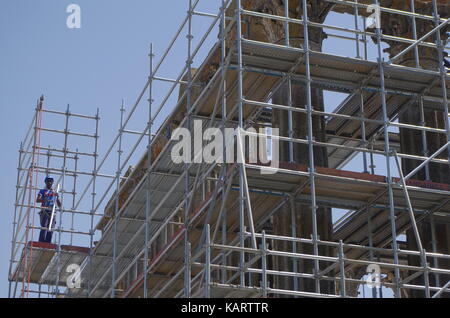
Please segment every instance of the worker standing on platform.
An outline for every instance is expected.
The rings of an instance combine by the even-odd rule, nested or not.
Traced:
[[[54,179],[47,176],[45,179],[46,188],[40,190],[37,198],[37,202],[40,203],[43,208],[39,213],[41,227],[46,229],[41,229],[39,237],[39,242],[44,242],[51,243],[52,236],[53,232],[50,228],[50,222],[55,203],[56,202],[57,206],[61,208],[61,203],[58,196],[58,193],[52,189]],[[56,224],[54,215],[51,227],[53,229]]]

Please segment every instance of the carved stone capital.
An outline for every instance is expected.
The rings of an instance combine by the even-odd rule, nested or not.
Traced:
[[[285,23],[280,20],[250,16],[246,17],[247,22],[247,34],[248,38],[259,41],[281,44],[285,43]],[[284,0],[248,0],[243,2],[244,9],[274,15],[285,16]],[[323,22],[333,6],[334,5],[327,2],[316,0],[308,0],[308,17],[310,21],[319,23]],[[289,23],[289,35],[290,45],[296,47],[301,47],[304,42],[304,32],[303,25],[295,23]],[[320,28],[310,26],[308,34],[310,45],[312,50],[321,51],[322,43],[326,37],[326,33]],[[303,13],[302,0],[289,0],[289,18],[302,19]]]
[[[381,27],[383,35],[386,35],[413,40],[413,25],[411,17],[387,12],[381,12]],[[421,67],[435,70],[438,64],[437,50],[434,48],[419,46],[419,54]],[[380,6],[403,11],[411,12],[411,0],[380,0]],[[415,13],[431,16],[433,16],[433,9],[432,0],[414,0]],[[435,27],[434,21],[416,18],[416,22],[417,38],[421,38]],[[388,52],[391,58],[396,55],[410,45],[409,43],[400,42],[392,40],[382,40],[390,46],[383,51]],[[450,1],[446,0],[437,0],[439,18],[448,18],[450,15]],[[413,50],[399,58],[395,63],[407,66],[415,66],[415,51]],[[337,12],[354,14],[354,8],[339,4],[332,9]],[[441,38],[444,42],[448,37],[447,33],[450,29],[449,26],[441,29]],[[358,11],[361,16],[368,16],[371,14],[361,7]],[[373,0],[359,0],[358,3],[367,4],[374,4]],[[431,43],[435,43],[435,36],[430,36],[426,41]],[[377,39],[373,38],[374,42]]]
[[[411,17],[382,12],[381,17],[381,27],[384,35],[388,35],[403,38],[413,39],[413,25]],[[419,46],[418,50],[421,67],[428,69],[436,69],[438,62],[438,57],[437,50],[434,48]],[[432,30],[435,26],[433,21],[416,18],[416,28],[417,38],[420,38]],[[415,13],[432,16],[433,14],[433,7],[431,1],[416,1],[415,6]],[[392,58],[411,44],[394,41],[384,41],[390,45],[384,51],[389,53]],[[398,59],[395,63],[407,66],[415,66],[415,52],[412,50]],[[438,13],[443,18],[448,18],[450,15],[450,2],[438,4]],[[391,8],[400,10],[409,11],[411,10],[409,1],[395,1],[391,6]],[[444,42],[448,38],[447,34],[448,26],[440,30],[441,38]],[[435,35],[431,35],[425,42],[435,43]]]

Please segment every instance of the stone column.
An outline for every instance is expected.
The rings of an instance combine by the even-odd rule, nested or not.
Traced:
[[[286,35],[283,21],[262,18],[248,17],[248,38],[255,40],[284,45]],[[311,238],[312,232],[312,213],[310,204],[300,204],[296,203],[294,207],[296,237]],[[292,224],[290,202],[273,216],[273,234],[292,237]],[[285,16],[284,1],[280,0],[255,0],[245,2],[246,8],[256,11],[276,15]],[[332,220],[331,209],[320,207],[317,211],[318,234],[322,240],[332,240]],[[323,22],[333,5],[325,1],[308,0],[308,16],[310,21]],[[307,115],[293,111],[293,138],[307,139]],[[280,136],[288,136],[288,111],[273,110],[272,126],[280,129]],[[304,30],[301,24],[289,23],[289,42],[292,47],[302,47],[304,42]],[[322,43],[326,36],[321,28],[309,27],[309,40],[310,50],[321,51]],[[306,86],[293,85],[291,98],[293,107],[306,108]],[[294,143],[293,150],[294,163],[308,165],[308,145]],[[316,141],[325,141],[325,122],[323,117],[313,115],[313,133]],[[314,148],[315,165],[324,167],[328,166],[327,149],[319,146]],[[289,0],[289,17],[301,19],[303,15],[302,0]],[[293,271],[293,260],[285,257],[278,257],[273,260],[277,270],[282,271]],[[322,89],[312,88],[312,104],[315,110],[324,110],[323,93]],[[288,86],[284,85],[273,96],[273,104],[288,105]],[[275,288],[294,290],[293,278],[287,277],[276,277],[273,283]],[[313,279],[299,279],[299,291],[315,292],[315,283]],[[297,262],[298,272],[313,274],[313,261],[302,260]],[[280,161],[289,162],[288,142],[280,142]],[[292,243],[279,241],[275,244],[274,250],[292,252]],[[324,280],[321,284],[321,293],[334,293],[334,283]],[[313,254],[312,245],[297,245],[297,251],[301,253]],[[331,249],[320,247],[319,255],[331,255]],[[327,264],[322,264],[321,269],[325,268]]]

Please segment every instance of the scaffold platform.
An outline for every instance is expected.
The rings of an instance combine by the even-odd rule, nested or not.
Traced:
[[[56,281],[61,286],[65,286],[67,279],[72,272],[68,273],[64,271],[58,271],[57,266],[65,269],[69,264],[81,264],[88,255],[89,253],[89,248],[76,246],[62,245],[59,252],[60,261],[58,265],[55,261],[58,253],[58,246],[55,244],[43,242],[37,242],[33,241],[28,243],[24,250],[27,249],[32,256],[31,262],[32,266],[31,270],[24,271],[27,261],[24,256],[26,252],[22,251],[21,260],[11,278],[11,281],[20,281],[25,280],[24,273],[28,273],[30,276],[30,282],[37,284],[43,284],[56,285]],[[58,272],[62,273],[59,276]]]

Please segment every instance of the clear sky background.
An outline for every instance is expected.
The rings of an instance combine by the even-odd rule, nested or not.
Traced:
[[[98,106],[100,110],[100,157],[104,153],[117,132],[119,124],[119,110],[122,98],[127,108],[134,102],[144,85],[148,75],[148,58],[149,44],[153,41],[157,61],[186,14],[188,1],[184,0],[72,0],[0,0],[0,128],[2,148],[1,160],[0,207],[1,214],[0,231],[0,297],[6,297],[8,287],[7,278],[9,255],[11,246],[12,218],[14,209],[16,174],[19,144],[32,118],[37,99],[41,94],[45,94],[45,108],[62,111],[70,104],[71,112],[94,115]],[[161,75],[174,78],[180,71],[186,60],[186,50],[183,45],[175,49]],[[71,2],[81,6],[81,29],[69,29],[66,25],[66,8]],[[343,45],[330,39],[325,42],[325,49],[336,54],[355,56],[355,49],[348,43]],[[343,26],[353,27],[353,18],[332,14],[327,22]],[[326,109],[331,111],[345,97],[341,94],[326,94]],[[218,8],[220,1],[204,1],[200,9],[211,12]],[[63,128],[63,118],[51,117],[43,126]],[[86,126],[80,121],[72,130],[93,133],[92,125]],[[193,30],[204,30],[208,18],[198,18]],[[136,130],[141,130],[147,121],[138,116],[134,123]],[[353,168],[358,171],[362,169],[360,163],[354,163]],[[71,146],[83,148],[83,141],[72,141],[79,144]],[[375,58],[375,52],[370,44],[370,58]],[[107,166],[111,174],[115,171],[112,163]],[[201,57],[209,50],[212,44],[207,44]],[[200,58],[194,66],[198,66]]]

